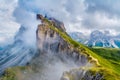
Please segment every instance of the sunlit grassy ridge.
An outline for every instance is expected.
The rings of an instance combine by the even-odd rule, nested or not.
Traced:
[[[87,56],[87,57],[89,61],[90,62],[94,64],[94,66],[90,69],[88,71],[94,74],[97,73],[103,74],[104,76],[104,80],[120,80],[120,76],[119,78],[120,74],[120,51],[119,49],[115,49],[99,48],[89,48],[86,46],[82,45],[82,44],[75,41],[70,37],[68,36],[66,32],[64,32],[53,26],[53,24],[47,19],[43,20],[47,23],[50,28],[51,29],[55,31],[67,42],[74,48],[80,52],[80,54],[82,54],[86,56]],[[16,68],[12,68],[12,70],[10,69],[6,70],[5,76],[1,79],[4,80],[18,80],[14,78],[17,78],[13,76],[18,74],[14,72],[17,72],[18,70],[22,70],[24,69],[22,68],[27,69],[23,67],[24,68],[17,67],[17,70]],[[11,75],[8,75],[9,74]]]
[[[114,72],[118,72],[116,73],[120,74],[120,49],[108,48],[89,48],[98,55],[107,60],[107,62],[108,60],[110,64],[111,62],[112,69],[116,71]],[[108,66],[109,66],[109,65],[108,64]]]
[[[112,48],[99,48],[95,47],[97,48],[90,48],[91,50],[99,55],[104,58],[112,62],[116,62],[115,63],[117,62],[119,65],[120,61],[120,49]]]

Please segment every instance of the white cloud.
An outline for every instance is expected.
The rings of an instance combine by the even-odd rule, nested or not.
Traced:
[[[13,12],[15,8],[17,5],[17,1],[15,0],[9,1],[11,0],[0,0],[0,37],[1,39],[0,43],[2,40],[2,42],[8,39],[9,38],[11,38],[12,39],[16,31],[17,29],[18,31],[19,25],[19,24],[14,21]]]
[[[107,30],[111,31],[111,34],[116,34],[116,35],[120,33],[119,31],[120,29],[120,18],[116,16],[112,15],[114,16],[109,16],[109,14],[98,12],[96,12],[92,14],[87,14],[84,16],[84,20],[83,20],[82,24],[84,28],[84,30],[85,28],[87,32],[88,29],[92,31],[95,30],[99,30],[103,31]]]
[[[66,27],[67,31],[73,30],[73,28],[75,32],[76,28],[76,27],[80,26],[82,17],[86,8],[85,3],[84,5],[84,0],[75,0],[77,1],[69,0],[48,0],[50,1],[46,0],[32,0],[28,1],[24,0],[19,0],[19,6],[18,11],[19,9],[18,13],[22,8],[23,11],[23,9],[27,11],[29,13],[38,13],[47,14],[53,17],[54,17],[59,20],[63,22],[64,22],[64,23]],[[23,12],[25,12],[24,10]]]
[[[5,41],[5,37],[0,37],[0,42],[4,42]]]
[[[118,18],[114,16],[110,18],[108,15],[104,14],[99,14],[99,13],[95,15],[96,21],[97,24],[102,27],[104,28],[108,27],[106,28],[114,28],[120,26],[120,19],[118,19]]]
[[[83,32],[84,34],[86,31],[88,35],[92,30],[94,30],[98,29],[102,30],[106,29],[104,30],[114,29],[114,31],[117,31],[119,29],[120,19],[118,18],[114,15],[113,15],[110,17],[109,18],[110,14],[109,13],[98,11],[91,12],[91,13],[86,11],[87,9],[91,9],[90,10],[92,9],[88,7],[90,7],[89,4],[89,3],[93,4],[92,3],[91,1],[87,2],[86,1],[86,0],[56,0],[33,0],[27,1],[23,0],[19,0],[19,2],[21,6],[21,8],[23,8],[25,10],[30,13],[38,13],[47,14],[63,22],[64,22],[66,28],[68,32],[79,31],[79,32]],[[99,5],[96,5],[96,4],[102,4],[102,2],[97,2],[97,1],[93,3],[96,11],[96,8],[99,8]],[[108,7],[110,3],[107,1],[106,0],[106,4],[108,3],[108,5],[106,5]],[[102,8],[100,6],[101,10]],[[114,3],[113,6],[114,8]],[[113,7],[112,9],[114,9]],[[22,6],[23,5],[25,6]]]

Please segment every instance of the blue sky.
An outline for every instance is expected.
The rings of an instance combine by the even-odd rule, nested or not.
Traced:
[[[74,32],[74,31],[86,33],[84,34],[88,35],[91,31],[95,30],[108,31],[110,31],[111,34],[119,34],[120,26],[120,0],[0,0],[0,42],[5,42],[3,41],[9,40],[11,41],[18,30],[20,26],[25,26],[30,28],[30,30],[25,34],[29,34],[30,31],[35,34],[35,30],[38,23],[37,23],[35,19],[35,15],[38,13],[40,13],[44,15],[46,14],[59,20],[63,22],[64,22],[67,32]],[[28,35],[26,36],[31,37],[30,35]],[[33,36],[35,35],[31,35]]]

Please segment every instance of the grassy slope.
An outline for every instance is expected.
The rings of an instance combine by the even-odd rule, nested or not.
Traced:
[[[51,29],[54,30],[59,33],[60,36],[66,41],[70,44],[71,44],[71,46],[75,48],[81,52],[88,57],[88,58],[90,62],[94,62],[95,64],[95,66],[89,70],[92,72],[98,72],[104,75],[105,79],[106,80],[120,80],[120,68],[119,68],[120,66],[120,62],[119,55],[120,57],[119,52],[120,50],[106,49],[89,48],[75,41],[69,37],[66,33],[61,31],[53,26],[52,25],[46,18],[45,20],[48,24]],[[1,79],[4,80],[10,80],[8,79]],[[13,80],[15,80],[14,78]],[[107,54],[109,55],[106,55]]]
[[[110,62],[108,63],[111,63],[112,68],[116,73],[120,74],[120,49],[106,48],[91,48],[92,51],[95,52],[95,53],[108,61]]]

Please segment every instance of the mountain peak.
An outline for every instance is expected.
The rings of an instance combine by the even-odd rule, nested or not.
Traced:
[[[54,18],[45,16],[45,17],[40,14],[38,14],[36,15],[38,20],[41,20],[42,25],[43,24],[48,24],[46,23],[48,19],[49,20],[51,24],[52,25],[62,31],[66,32],[66,30],[64,26],[63,22],[60,21]]]

